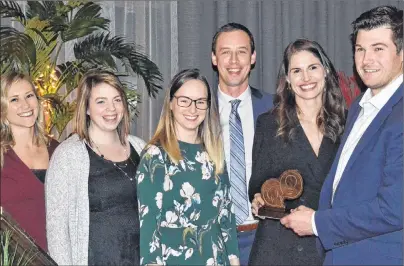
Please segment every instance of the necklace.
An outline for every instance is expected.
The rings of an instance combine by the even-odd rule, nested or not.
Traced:
[[[131,181],[133,181],[133,177],[130,177],[127,172],[126,172],[121,168],[126,168],[128,164],[127,161],[129,160],[135,168],[136,170],[136,166],[131,158],[131,155],[129,151],[129,154],[128,159],[125,160],[126,162],[123,166],[123,167],[120,166],[115,162],[106,158],[101,152],[99,148],[95,142],[91,139],[90,140],[91,142],[97,150],[101,157],[103,159],[107,161],[112,163],[116,169],[117,168],[121,172]],[[124,146],[124,153],[127,154],[128,154],[127,150]],[[92,147],[92,145],[89,146]]]

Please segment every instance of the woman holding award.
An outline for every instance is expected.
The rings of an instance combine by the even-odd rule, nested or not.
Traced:
[[[280,177],[285,170],[296,170],[303,177],[303,190],[300,197],[285,202],[286,209],[293,209],[303,204],[316,210],[322,184],[330,168],[339,145],[345,122],[345,104],[339,87],[337,74],[332,64],[322,48],[317,42],[304,39],[298,39],[288,45],[285,51],[278,75],[277,90],[273,109],[261,115],[257,120],[254,140],[252,174],[249,185],[249,194],[254,214],[257,215],[259,208],[263,206],[264,202],[261,196],[261,187],[267,179]],[[263,219],[259,222],[248,265],[314,265],[323,264],[316,250],[315,237],[300,238],[292,231],[282,226],[278,219]]]

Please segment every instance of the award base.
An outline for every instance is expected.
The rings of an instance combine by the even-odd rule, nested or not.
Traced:
[[[289,214],[291,212],[288,210],[283,209],[285,208],[277,208],[266,206],[262,206],[264,207],[259,208],[258,213],[258,217],[262,219],[273,219],[278,220]]]

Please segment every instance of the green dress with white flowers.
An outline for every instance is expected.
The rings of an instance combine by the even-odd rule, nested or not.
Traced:
[[[202,149],[202,145],[179,142],[179,145],[183,159],[177,164],[172,163],[167,154],[161,147],[152,145],[144,151],[137,172],[138,192],[140,227],[140,264],[181,265],[230,265],[229,259],[239,257],[235,218],[230,198],[230,182],[226,172],[220,175],[215,175],[215,166],[209,159],[208,154]]]

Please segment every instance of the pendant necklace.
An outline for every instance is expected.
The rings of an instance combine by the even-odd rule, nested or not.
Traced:
[[[97,150],[101,157],[103,159],[110,162],[114,165],[114,167],[118,169],[131,181],[133,181],[133,177],[131,177],[121,168],[126,168],[128,164],[127,162],[123,165],[123,167],[120,166],[115,162],[106,158],[101,152],[99,148],[95,142],[91,139],[90,140],[91,142]],[[129,151],[129,156],[127,160],[124,161],[127,161],[129,160],[135,168],[136,170],[136,166],[133,161],[132,161],[130,152]],[[128,153],[126,148],[123,148],[126,155]],[[92,146],[91,144],[90,147]]]

